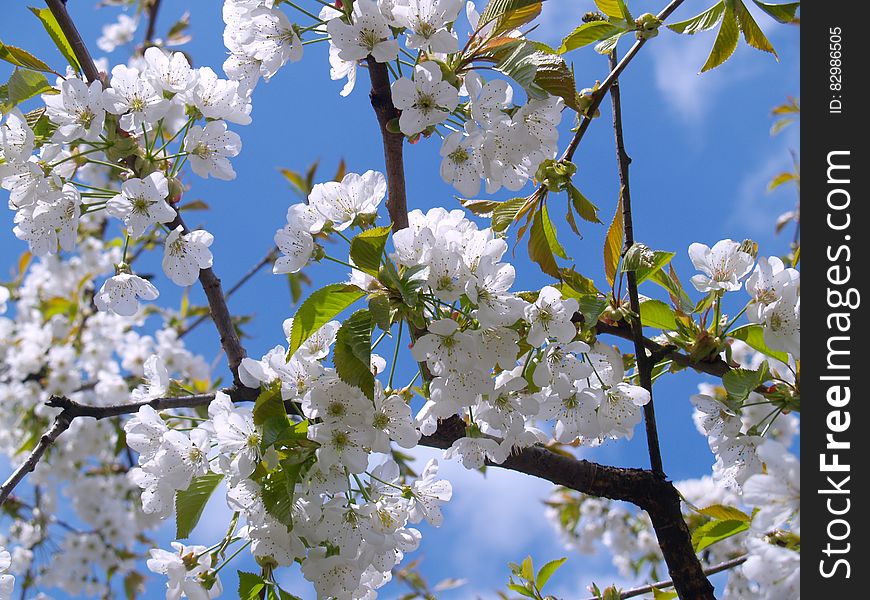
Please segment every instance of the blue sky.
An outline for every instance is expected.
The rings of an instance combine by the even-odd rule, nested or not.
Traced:
[[[686,282],[693,271],[685,250],[695,240],[711,245],[721,238],[756,239],[765,255],[785,253],[790,235],[774,236],[774,218],[794,205],[793,189],[765,192],[768,180],[791,165],[790,148],[798,149],[796,128],[770,138],[770,108],[799,93],[799,31],[778,25],[761,15],[757,18],[778,51],[780,60],[741,45],[731,60],[711,73],[697,75],[713,41],[713,32],[688,38],[666,31],[644,47],[621,79],[627,149],[632,158],[631,177],[636,239],[653,248],[678,252],[673,264]],[[379,132],[369,104],[365,72],[349,99],[338,96],[342,83],[330,81],[325,44],[306,45],[304,61],[288,66],[255,93],[252,125],[233,128],[242,136],[244,148],[233,162],[239,177],[231,183],[186,176],[193,186],[186,199],[202,198],[214,209],[208,213],[189,213],[189,225],[205,227],[214,234],[215,270],[227,285],[235,281],[271,248],[273,232],[284,223],[287,206],[297,200],[278,168],[302,169],[320,159],[322,180],[330,177],[341,157],[352,171],[383,170]],[[422,557],[421,572],[433,583],[444,577],[467,578],[470,584],[442,598],[494,597],[494,589],[503,589],[508,573],[507,564],[531,553],[538,564],[565,555],[546,520],[540,502],[552,487],[546,482],[491,468],[485,478],[444,462],[444,470],[455,486],[442,529],[425,528],[423,546],[412,558]],[[705,440],[691,426],[689,398],[700,379],[691,373],[661,378],[654,392],[666,472],[676,480],[707,474],[713,461]],[[285,279],[263,272],[231,299],[233,312],[254,315],[245,346],[256,357],[283,340],[280,323],[294,312]],[[578,166],[577,185],[598,206],[605,222],[613,215],[618,189],[608,100],[604,101],[601,120],[593,123],[574,159]],[[438,177],[438,142],[428,139],[406,149],[409,207],[458,206],[453,190]],[[197,66],[210,65],[218,72],[224,58],[220,2],[198,2],[190,5],[192,42],[185,47]],[[576,238],[563,221],[564,199],[554,197],[549,210],[560,225],[560,237],[580,272],[603,282],[601,251],[605,227],[581,223],[584,239]],[[58,68],[62,59],[24,3],[9,3],[0,30],[1,41],[26,48]],[[577,598],[592,579],[603,585],[617,578],[606,557],[573,556],[552,581],[550,593]],[[547,0],[535,37],[555,45],[593,5],[592,1]],[[610,464],[647,467],[643,432],[632,440],[587,451],[587,458]],[[95,55],[100,26],[114,17],[115,9],[92,10],[97,2],[70,1],[71,11]],[[581,88],[606,77],[607,60],[587,49],[569,54]],[[192,539],[209,546],[224,532],[223,503],[216,498]],[[0,231],[1,278],[12,268],[25,246],[13,237],[11,211]],[[211,360],[220,352],[217,336],[206,323],[188,338],[191,347]],[[518,288],[535,289],[548,281],[517,251]],[[342,270],[326,264],[308,270],[317,287],[347,277]],[[161,10],[157,32],[165,32],[184,10],[176,3],[166,2]],[[167,281],[160,284],[162,305],[178,306],[180,291]],[[312,592],[296,573],[286,574],[288,589],[308,599]],[[661,5],[645,0],[631,4],[634,12],[657,12]],[[162,581],[152,577],[147,598],[162,598]],[[405,589],[391,585],[382,592],[382,598],[397,598]],[[225,589],[234,590],[235,572],[226,568]],[[686,18],[702,7],[694,6],[676,12],[676,19]],[[160,272],[158,256],[142,262],[154,272]],[[174,527],[169,523],[160,533],[167,547]],[[112,62],[124,61],[125,48],[109,56]],[[569,137],[567,118],[562,128],[562,147]],[[239,561],[239,569],[255,570],[251,561]],[[192,290],[193,301],[204,303],[200,290]],[[421,458],[436,455],[432,450],[420,449]],[[0,74],[4,81],[10,70],[3,63]],[[656,296],[656,288],[640,291]]]

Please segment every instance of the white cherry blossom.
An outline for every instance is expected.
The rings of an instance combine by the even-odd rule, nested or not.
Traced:
[[[167,235],[164,247],[163,270],[170,279],[179,286],[188,286],[194,283],[199,276],[201,269],[206,269],[212,266],[212,254],[209,248],[214,240],[213,236],[205,230],[199,230],[183,233],[183,227],[180,225]]]

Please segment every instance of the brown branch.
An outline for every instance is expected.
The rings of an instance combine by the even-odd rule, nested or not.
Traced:
[[[148,19],[148,23],[142,47],[143,51],[153,44],[156,26],[158,12],[161,4],[161,0],[151,0],[147,11]]]
[[[644,405],[644,419],[651,467],[654,472],[664,473],[654,408],[652,377],[652,369],[654,365],[646,353],[644,342],[643,327],[640,321],[640,306],[636,273],[632,271],[626,271],[628,286],[630,308],[636,317],[631,318],[630,322],[640,383],[650,394],[649,402]],[[634,243],[629,167],[631,160],[625,149],[621,111],[621,98],[618,79],[614,79],[610,89],[617,160],[620,180],[624,230],[623,258]],[[609,54],[609,62],[612,73],[616,72],[617,58],[615,51]]]
[[[620,592],[620,599],[626,599],[635,597],[652,592],[654,589],[661,590],[673,587],[674,583],[672,580],[665,580],[639,587],[634,588]],[[747,555],[743,555],[736,558],[705,568],[703,572],[706,575],[713,575],[736,567],[747,561]],[[590,598],[587,600],[598,600],[595,598]]]
[[[237,386],[242,386],[238,374],[239,366],[246,353],[241,343],[226,302],[225,296],[222,290],[220,279],[216,276],[212,268],[200,269],[199,280],[207,299],[211,317],[220,336],[220,343],[227,357],[230,370]],[[172,231],[181,225],[184,234],[190,231],[179,212],[174,221],[167,226]]]
[[[266,255],[243,276],[243,277],[227,290],[224,296],[225,302],[239,289],[266,265],[274,262],[278,252],[277,248],[274,248]],[[198,317],[189,325],[181,329],[178,334],[179,339],[183,337],[203,322],[211,318],[211,311]]]
[[[385,64],[376,62],[370,55],[367,61],[371,83],[370,100],[379,124],[383,143],[388,194],[386,205],[395,231],[408,227],[408,215],[403,158],[403,147],[405,136],[400,133],[390,132],[388,124],[400,116],[392,101],[389,74]]]
[[[636,41],[619,63],[612,66],[610,72],[607,77],[593,94],[591,102],[585,113],[571,141],[561,156],[561,160],[571,160],[588,128],[596,111],[610,88],[615,83],[622,72],[633,59],[646,42],[645,38]],[[669,16],[682,4],[684,0],[672,0],[657,16],[658,20],[664,21]]]
[[[88,82],[91,82],[100,80],[100,74],[90,54],[86,45],[78,31],[67,10],[64,0],[45,0],[49,9],[57,21],[59,26],[66,36]]]
[[[0,506],[2,506],[13,490],[24,478],[28,473],[33,472],[37,464],[47,450],[63,432],[67,430],[72,422],[72,418],[62,412],[55,418],[53,426],[41,436],[37,444],[26,459],[0,487]]]

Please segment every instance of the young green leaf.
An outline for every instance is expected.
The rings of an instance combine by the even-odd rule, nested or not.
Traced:
[[[616,274],[623,244],[624,232],[622,191],[620,191],[619,197],[614,217],[608,229],[606,237],[603,251],[605,274],[609,285],[614,288]]]
[[[720,504],[716,504],[698,510],[697,512],[718,520],[740,520],[748,523],[751,521],[751,517],[742,511],[734,507],[726,506]]]
[[[730,370],[722,376],[722,380],[730,401],[739,404],[746,400],[752,391],[769,379],[770,374],[767,361],[764,361],[757,370],[744,369],[740,368]]]
[[[719,30],[710,54],[706,62],[702,68],[701,73],[706,72],[719,66],[731,57],[736,49],[739,39],[739,28],[736,15],[734,11],[732,2],[726,2],[726,4]]]
[[[288,350],[288,357],[292,356],[305,341],[320,328],[365,295],[365,292],[356,286],[347,284],[330,284],[311,294],[300,306],[293,320],[290,339],[290,346]]]
[[[540,569],[535,579],[535,584],[539,591],[542,589],[551,577],[562,565],[567,560],[567,556],[559,559],[548,562]]]
[[[720,541],[738,534],[749,529],[750,526],[748,522],[741,520],[732,520],[714,520],[704,524],[697,528],[692,534],[692,541],[695,551],[699,552]]]
[[[239,600],[260,600],[262,596],[262,592],[266,585],[261,576],[249,572],[238,571],[239,582],[238,593]]]
[[[589,200],[571,183],[568,187],[568,192],[570,200],[578,214],[585,220],[592,223],[601,223],[598,214],[598,207]]]
[[[185,490],[176,492],[176,539],[186,539],[196,526],[210,497],[224,476],[220,474],[210,472],[205,475],[193,479],[189,487]]]
[[[0,60],[4,60],[14,65],[37,71],[52,72],[52,69],[44,62],[25,50],[12,46],[4,44],[0,41]]]
[[[381,262],[385,246],[391,230],[390,226],[377,227],[364,231],[351,240],[350,249],[350,256],[356,266],[361,270],[372,276],[377,277]]]
[[[567,259],[564,250],[555,237],[555,231],[546,211],[546,206],[542,205],[540,210],[535,213],[530,233],[528,244],[529,257],[538,264],[543,272],[554,277],[559,278],[559,269],[554,254]]]
[[[769,348],[764,339],[763,326],[756,324],[748,324],[730,331],[727,336],[743,341],[752,348],[764,354],[781,362],[788,363],[788,355],[787,353]]]
[[[652,588],[653,596],[653,600],[672,600],[678,598],[678,594],[674,591],[663,591],[654,587]]]
[[[558,51],[561,54],[583,47],[614,35],[621,30],[607,21],[591,21],[593,22],[583,23],[567,36],[563,39]]]
[[[55,91],[43,74],[34,71],[22,69],[15,69],[7,83],[8,102],[13,106],[17,105],[40,94]]]
[[[781,4],[774,4],[762,2],[758,0],[752,0],[758,7],[771,17],[780,23],[785,24],[789,24],[796,21],[796,12],[800,6],[800,2]]]
[[[772,54],[779,60],[775,50],[745,5],[742,0],[734,0],[735,11],[739,25],[746,43],[752,47]]]
[[[283,417],[286,419],[286,412],[281,393],[281,380],[276,380],[273,384],[262,390],[256,399],[253,411],[253,418],[254,424],[258,426],[263,424],[269,419],[273,417]]]
[[[521,217],[521,210],[525,208],[529,201],[527,198],[515,198],[499,203],[492,211],[492,230],[498,233],[504,232],[515,220]]]
[[[81,72],[81,68],[70,43],[51,11],[47,8],[38,9],[40,8],[29,7],[29,9],[41,22],[58,49],[71,67],[77,72]]]
[[[663,330],[668,330],[672,331],[677,329],[676,317],[672,308],[667,304],[661,301],[652,299],[644,300],[640,305],[640,309],[641,323],[645,326],[654,327]]]
[[[600,12],[609,17],[615,19],[623,19],[624,17],[621,6],[621,3],[617,0],[595,0],[595,3]]]
[[[725,13],[725,0],[721,0],[713,6],[692,18],[667,25],[668,28],[680,34],[692,35],[700,31],[705,31],[713,28],[719,23]]]
[[[334,363],[338,375],[345,383],[360,388],[371,400],[374,395],[374,376],[371,369],[371,334],[373,325],[371,315],[368,310],[361,310],[356,312],[342,325],[337,334],[334,349]]]

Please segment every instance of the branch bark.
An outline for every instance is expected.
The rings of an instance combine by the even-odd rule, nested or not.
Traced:
[[[593,115],[600,105],[608,91],[617,80],[619,76],[633,59],[646,42],[645,38],[636,41],[623,58],[616,64],[611,66],[611,71],[592,96],[592,100],[586,112],[587,115]],[[559,159],[571,161],[592,120],[592,116],[583,116],[575,134]],[[669,16],[682,4],[684,0],[672,0],[656,17],[663,21]]]
[[[408,215],[403,157],[403,147],[405,135],[389,131],[388,125],[390,121],[400,116],[392,101],[389,74],[385,63],[379,63],[369,56],[367,62],[371,83],[370,100],[380,127],[383,145],[388,192],[386,204],[392,222],[393,232],[408,227]]]
[[[661,590],[673,587],[674,583],[672,580],[665,580],[627,590],[620,592],[620,599],[627,599],[650,593],[654,589]],[[746,554],[733,559],[708,567],[704,569],[704,574],[708,576],[734,568],[744,563],[747,559]],[[599,600],[594,597],[587,600]]]
[[[644,418],[649,456],[652,470],[657,473],[664,474],[663,466],[655,416],[652,380],[652,364],[646,352],[642,325],[640,321],[640,306],[637,279],[635,271],[626,271],[630,307],[635,316],[630,321],[640,384],[650,393],[650,400],[644,407]],[[623,210],[624,242],[622,253],[623,258],[634,243],[629,166],[632,161],[625,150],[621,111],[621,98],[618,79],[614,79],[610,89],[617,160],[621,190],[621,198]],[[609,54],[609,62],[612,73],[616,72],[617,58],[615,51]]]
[[[156,27],[157,17],[161,3],[161,0],[151,0],[150,4],[147,11],[148,19],[148,23],[142,48],[147,49],[153,43]]]
[[[65,0],[45,0],[48,7],[66,36],[88,82],[91,82],[100,80],[100,74],[90,54],[86,44],[83,40],[66,8]]]

